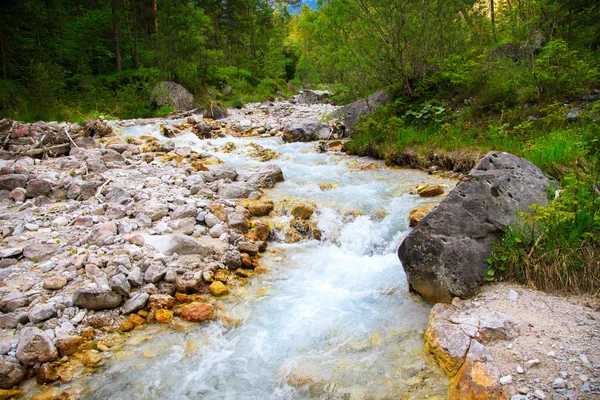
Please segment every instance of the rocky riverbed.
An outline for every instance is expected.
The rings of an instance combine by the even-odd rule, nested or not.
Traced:
[[[9,134],[0,165],[0,213],[2,241],[0,253],[0,398],[32,397],[36,399],[223,398],[453,398],[595,398],[598,394],[598,309],[593,300],[553,297],[511,285],[486,288],[476,299],[433,307],[409,291],[395,251],[409,232],[457,183],[453,177],[385,167],[380,161],[343,155],[338,126],[328,123],[338,107],[285,101],[250,105],[217,122],[196,116],[168,120],[92,121],[85,125],[0,123],[0,133]]]
[[[444,393],[444,376],[423,356],[422,339],[429,306],[405,292],[402,274],[396,267],[394,252],[408,224],[408,211],[417,206],[437,203],[438,199],[415,194],[431,186],[447,192],[455,182],[416,171],[386,170],[380,162],[343,156],[340,141],[301,143],[295,141],[330,138],[332,133],[324,121],[335,108],[327,105],[296,105],[288,103],[252,105],[220,122],[194,117],[182,120],[102,122],[91,124],[99,135],[86,128],[53,124],[3,124],[20,133],[18,145],[7,145],[12,156],[30,142],[45,143],[49,132],[62,133],[59,155],[43,145],[33,158],[26,155],[1,161],[0,178],[2,245],[0,249],[0,367],[1,399],[33,394],[35,399],[136,397],[136,388],[121,371],[119,380],[104,374],[132,367],[126,360],[144,364],[149,373],[146,395],[155,399],[185,390],[218,398],[221,393],[238,396],[248,391],[247,369],[238,370],[238,383],[227,389],[212,385],[214,372],[238,367],[220,353],[233,347],[237,362],[250,363],[257,351],[239,346],[270,335],[267,362],[258,366],[263,384],[256,384],[255,396],[284,396],[317,397],[326,392],[333,395],[404,392],[416,399],[423,393]],[[199,392],[164,375],[173,367],[155,369],[181,349],[190,362],[178,361],[188,379],[205,382]],[[217,345],[190,344],[190,334],[226,342]],[[368,325],[350,334],[347,325],[371,321]],[[380,388],[367,388],[376,375],[382,379]],[[301,270],[300,265],[314,262],[317,270]],[[318,353],[305,355],[305,346],[313,346]],[[274,322],[263,327],[259,324],[266,316]],[[356,374],[364,368],[372,372],[359,378]],[[371,305],[373,298],[380,298],[382,306]],[[290,334],[279,338],[275,333],[287,330]],[[321,311],[306,314],[305,306]],[[320,359],[328,368],[315,368]],[[346,274],[341,274],[340,262],[345,263]],[[303,334],[313,339],[303,343]],[[413,360],[404,367],[404,358]]]

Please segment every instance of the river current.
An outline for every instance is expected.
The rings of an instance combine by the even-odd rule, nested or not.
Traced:
[[[442,184],[451,189],[455,182],[414,170],[386,168],[380,161],[334,153],[317,153],[314,143],[285,143],[279,138],[222,138],[214,140],[201,140],[189,133],[173,139],[177,145],[212,154],[240,170],[266,165],[245,154],[243,149],[250,141],[282,154],[271,162],[282,167],[285,181],[266,191],[264,197],[278,203],[289,199],[314,204],[317,209],[313,217],[322,233],[322,240],[303,240],[297,243],[272,242],[261,261],[270,271],[251,278],[247,285],[234,291],[222,303],[222,312],[240,322],[233,326],[217,321],[182,330],[169,329],[156,325],[137,330],[121,350],[108,360],[101,371],[90,376],[82,385],[88,388],[85,398],[98,399],[296,399],[310,398],[351,399],[444,398],[447,378],[426,359],[423,348],[423,335],[431,305],[408,293],[406,278],[396,254],[397,248],[408,231],[408,212],[418,206],[437,202],[409,193],[411,187],[423,182]],[[158,124],[119,128],[123,136],[153,135],[163,141]],[[238,151],[223,153],[223,145],[233,142]],[[331,183],[332,190],[322,190],[318,183]]]

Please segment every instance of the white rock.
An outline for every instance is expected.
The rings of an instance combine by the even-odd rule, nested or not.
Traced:
[[[561,389],[565,387],[565,382],[563,378],[556,378],[552,383],[552,387],[555,389]]]
[[[516,367],[516,372],[520,374],[523,374],[524,372],[524,370],[522,366],[518,365]]]
[[[500,382],[502,386],[503,385],[512,384],[513,380],[511,375],[507,375],[500,378]]]
[[[538,399],[543,400],[547,397],[546,396],[543,391],[539,390],[535,390],[533,393],[533,396]]]
[[[58,216],[52,223],[52,225],[55,226],[61,227],[66,226],[69,222],[67,218],[63,216]]]
[[[508,293],[508,299],[513,302],[516,302],[519,296],[517,292],[515,291],[516,290],[510,289]]]
[[[590,362],[588,358],[585,354],[584,355],[583,353],[579,355],[579,358],[583,364],[589,367],[591,366]]]

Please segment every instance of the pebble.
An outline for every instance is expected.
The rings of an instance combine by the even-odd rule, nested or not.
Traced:
[[[500,378],[500,382],[502,386],[503,385],[512,384],[513,380],[511,375],[507,375]]]
[[[513,302],[516,302],[519,296],[519,295],[515,290],[511,289],[510,289],[508,293],[508,299]]]
[[[579,379],[583,382],[587,382],[589,379],[588,375],[584,374],[580,374],[579,377]]]
[[[563,378],[556,378],[552,383],[552,387],[555,389],[561,389],[565,387],[565,382]]]
[[[523,374],[525,372],[522,366],[518,365],[516,367],[516,372],[520,374]]]
[[[547,397],[546,396],[543,391],[542,391],[538,389],[533,392],[533,396],[538,399],[543,400]]]
[[[583,353],[579,355],[579,358],[583,364],[589,367],[591,366],[590,362],[588,358],[585,354],[584,355]]]
[[[566,379],[567,377],[568,379],[568,373],[563,371],[560,371],[559,374],[560,378]]]
[[[532,360],[528,360],[525,364],[525,368],[529,369],[530,368],[540,363],[540,360],[538,359],[530,359]]]

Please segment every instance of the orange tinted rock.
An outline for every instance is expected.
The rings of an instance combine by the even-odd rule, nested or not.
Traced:
[[[440,185],[426,185],[426,186],[419,188],[418,191],[419,196],[424,197],[433,197],[438,196],[444,193],[444,188]]]
[[[135,327],[143,325],[145,321],[142,317],[136,314],[130,314],[128,318],[128,321],[132,323]]]
[[[201,322],[214,319],[214,311],[213,307],[207,304],[195,302],[187,305],[182,308],[181,318],[187,321],[196,322]]]
[[[155,311],[155,321],[158,323],[166,323],[170,322],[173,318],[173,313],[171,310],[163,309],[159,309]]]
[[[428,205],[430,206],[426,205],[425,206],[421,206],[414,209],[409,212],[409,227],[415,227],[431,210],[434,206]]]

